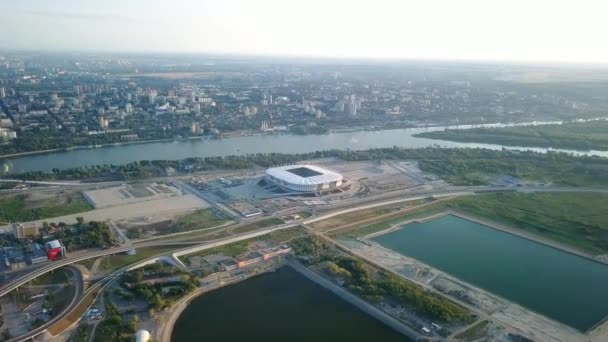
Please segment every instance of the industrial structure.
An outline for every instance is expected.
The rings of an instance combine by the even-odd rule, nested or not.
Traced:
[[[334,189],[343,185],[344,181],[341,174],[312,165],[290,165],[281,167],[269,168],[266,172],[266,180],[271,183],[286,190],[300,192],[316,192]]]

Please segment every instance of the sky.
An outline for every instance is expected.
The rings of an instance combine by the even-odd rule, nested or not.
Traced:
[[[297,56],[494,61],[573,62],[608,64],[607,22],[608,1],[602,0],[295,0],[0,0],[0,49],[53,50],[127,52],[175,52]]]

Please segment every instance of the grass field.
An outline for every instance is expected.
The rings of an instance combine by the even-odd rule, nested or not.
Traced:
[[[189,258],[195,256],[206,256],[219,253],[222,253],[227,256],[235,257],[246,252],[247,252],[249,243],[256,241],[269,241],[276,245],[287,242],[293,238],[308,234],[302,226],[284,229],[250,239],[244,240],[210,249],[205,250],[192,254],[186,255],[179,258],[188,263]]]
[[[597,254],[608,253],[608,211],[606,205],[608,201],[608,194],[569,192],[571,193],[544,193],[526,194],[516,193],[488,194],[461,197],[447,201],[436,202],[422,209],[389,218],[363,224],[348,231],[342,231],[337,234],[345,237],[356,238],[382,230],[404,221],[426,217],[449,210],[458,211],[472,216],[491,221],[513,228],[518,229],[568,245],[591,254]]]
[[[187,246],[173,246],[169,247],[145,247],[136,249],[137,255],[117,254],[104,257],[104,259],[101,263],[101,268],[106,271],[112,271],[136,262],[153,256],[182,248]]]
[[[92,304],[100,290],[100,287],[87,294],[76,308],[71,312],[63,319],[57,322],[51,326],[48,330],[51,335],[55,336],[63,331],[70,326],[79,319],[84,314],[88,307]]]
[[[257,221],[237,227],[232,230],[234,233],[239,234],[253,231],[274,226],[280,225],[284,223],[283,221],[275,217]]]
[[[68,275],[67,270],[63,268],[60,268],[53,271],[45,273],[41,275],[32,281],[32,285],[41,285],[62,284],[66,284],[68,279]]]
[[[449,203],[451,209],[464,212],[468,214],[500,223],[554,240],[594,254],[599,253],[608,253],[608,194],[586,193],[548,193],[526,194],[512,193],[508,194],[488,194],[461,198]]]
[[[356,238],[360,237],[389,228],[394,225],[404,221],[427,217],[445,211],[447,207],[446,202],[437,202],[418,210],[405,212],[400,215],[396,215],[386,219],[382,219],[359,226],[358,228],[346,231],[342,231],[334,232],[333,235],[340,235],[352,238]]]
[[[487,336],[487,328],[489,324],[489,321],[485,320],[476,324],[470,328],[463,332],[457,335],[456,337],[464,341],[474,341],[479,340]]]
[[[568,123],[561,125],[551,125],[516,127],[494,128],[480,128],[456,130],[449,130],[423,133],[416,135],[426,138],[466,142],[490,143],[513,146],[523,146],[546,147],[583,150],[608,150],[608,121],[592,121],[594,122],[574,123]]]
[[[171,232],[179,232],[209,228],[221,225],[229,221],[229,218],[219,210],[212,208],[207,208],[185,215],[179,216],[172,225]]]
[[[312,223],[308,226],[314,230],[323,231],[344,225],[359,221],[367,220],[381,215],[385,215],[391,213],[396,213],[400,210],[431,202],[433,199],[422,199],[413,201],[403,202],[367,209],[352,212],[328,218],[328,219]]]
[[[68,193],[46,198],[37,198],[33,195],[27,195],[23,194],[3,196],[0,200],[0,221],[5,222],[26,221],[30,221],[78,213],[88,211],[94,208],[86,202],[80,193]]]

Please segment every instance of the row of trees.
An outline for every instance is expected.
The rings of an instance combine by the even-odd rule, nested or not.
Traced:
[[[111,165],[104,165],[61,170],[55,169],[52,173],[38,172],[30,172],[11,175],[6,177],[28,180],[57,179],[86,179],[102,177],[117,179],[140,179],[155,176],[165,175],[165,168],[170,167],[184,172],[214,170],[248,169],[257,166],[268,167],[293,163],[303,160],[327,157],[333,157],[348,161],[413,160],[418,160],[421,169],[435,174],[457,184],[486,184],[486,175],[506,175],[566,185],[608,185],[608,159],[597,157],[579,157],[564,153],[552,152],[544,153],[480,149],[448,149],[432,147],[417,149],[411,149],[394,147],[361,151],[345,150],[331,150],[302,154],[261,153],[238,156],[191,158],[180,160],[158,160],[134,162],[119,166]]]
[[[137,330],[138,317],[135,316],[129,321],[124,320],[122,315],[117,306],[109,301],[108,297],[105,298],[106,319],[99,324],[96,330],[95,339],[96,342],[114,341],[119,342],[129,342],[133,341],[133,335]]]
[[[294,251],[300,258],[311,264],[326,262],[328,272],[335,277],[339,278],[344,282],[344,286],[351,291],[364,297],[371,301],[376,302],[388,299],[398,302],[403,305],[412,308],[417,312],[432,319],[447,322],[454,320],[469,322],[472,318],[466,309],[436,294],[424,290],[421,286],[382,271],[370,272],[370,268],[360,260],[336,253],[329,245],[318,239],[311,236],[295,240],[291,244]]]
[[[61,222],[59,224],[43,222],[43,226],[35,242],[42,244],[46,241],[44,237],[49,235],[51,230],[53,230],[52,234],[56,239],[60,239],[68,251],[80,249],[108,247],[117,245],[118,241],[114,238],[108,225],[104,222],[92,221],[85,223],[83,217],[77,217],[78,223],[74,225],[69,226]]]

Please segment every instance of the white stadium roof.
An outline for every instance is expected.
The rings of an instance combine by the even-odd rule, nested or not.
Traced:
[[[266,171],[267,175],[280,179],[290,184],[303,185],[311,185],[324,184],[343,180],[342,175],[313,165],[289,165],[280,167],[270,168]],[[303,174],[309,174],[307,175],[301,175]]]

